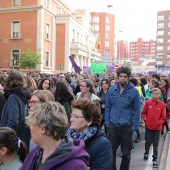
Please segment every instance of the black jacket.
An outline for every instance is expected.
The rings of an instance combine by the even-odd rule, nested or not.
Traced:
[[[27,115],[27,109],[28,99],[30,99],[31,95],[27,90],[21,87],[16,87],[18,88],[13,88],[13,89],[9,91],[5,91],[5,95],[6,101],[2,112],[1,123],[1,127],[5,126],[13,128],[15,130],[17,130],[18,125],[24,120],[26,115]]]
[[[112,147],[110,142],[106,137],[105,132],[99,129],[98,129],[95,135],[86,141],[85,142],[85,149],[89,155],[90,157],[90,170],[111,170],[112,168],[113,160],[112,151]]]

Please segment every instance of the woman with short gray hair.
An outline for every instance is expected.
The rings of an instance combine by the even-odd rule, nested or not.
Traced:
[[[65,136],[66,132],[68,128],[68,119],[64,107],[60,103],[56,102],[49,101],[38,105],[35,109],[30,111],[29,116],[26,117],[26,123],[30,128],[33,142],[35,142],[38,146],[32,150],[24,162],[20,170],[35,170],[33,169],[48,170],[54,169],[61,170],[65,169],[74,170],[79,169],[84,170],[88,170],[89,161],[89,157],[84,149],[84,145],[85,145],[83,141],[73,139]]]

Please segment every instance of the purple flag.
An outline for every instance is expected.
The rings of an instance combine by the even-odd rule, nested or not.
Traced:
[[[75,61],[74,60],[72,56],[69,56],[70,62],[71,60],[72,66],[73,66],[76,73],[80,73],[80,71],[82,71]]]

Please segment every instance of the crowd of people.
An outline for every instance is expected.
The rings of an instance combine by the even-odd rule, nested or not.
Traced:
[[[135,150],[135,145],[141,141],[141,136],[139,126],[145,126],[145,149],[143,159],[148,161],[149,152],[151,144],[153,144],[153,167],[158,167],[158,148],[160,135],[166,133],[170,133],[170,128],[168,124],[170,105],[170,86],[169,88],[170,76],[161,73],[159,74],[146,75],[137,73],[132,73],[129,67],[122,66],[115,72],[107,71],[105,75],[93,74],[89,76],[87,72],[77,73],[68,73],[50,74],[30,72],[24,75],[17,70],[6,71],[0,72],[0,161],[2,170],[48,170],[57,169],[84,170],[88,169],[93,170],[116,170],[116,152],[120,147],[122,160],[120,166],[120,170],[129,170],[131,157],[131,152]]]

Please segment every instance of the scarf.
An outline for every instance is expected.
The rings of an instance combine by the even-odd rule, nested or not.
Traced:
[[[84,141],[85,142],[86,141],[95,135],[97,131],[97,127],[95,126],[91,126],[84,132],[77,132],[70,128],[67,130],[66,135],[72,137],[74,139],[79,139]]]

